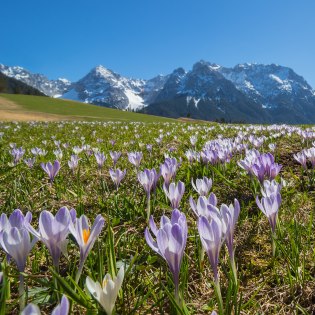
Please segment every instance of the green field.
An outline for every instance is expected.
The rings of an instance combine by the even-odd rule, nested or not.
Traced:
[[[68,100],[64,100],[38,96],[5,94],[0,94],[0,114],[4,106],[1,101],[1,97],[16,104],[18,108],[14,108],[14,114],[18,111],[35,114],[40,114],[57,115],[56,120],[60,119],[73,120],[79,120],[92,121],[96,120],[109,121],[127,121],[150,122],[170,122],[175,120],[166,118],[117,110]],[[2,119],[2,115],[0,115],[0,121]],[[9,108],[6,104],[6,110]]]

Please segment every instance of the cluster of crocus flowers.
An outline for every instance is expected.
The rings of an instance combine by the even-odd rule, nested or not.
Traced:
[[[259,181],[261,185],[265,179],[272,180],[278,175],[282,167],[282,166],[275,162],[274,156],[270,153],[261,153],[256,150],[252,150],[247,152],[245,159],[239,161],[239,166],[246,170],[249,174],[255,176]]]
[[[55,160],[53,164],[51,162],[43,163],[40,164],[42,168],[47,174],[49,177],[51,184],[54,180],[54,179],[58,173],[60,169],[60,162],[57,160]]]
[[[116,277],[112,278],[110,274],[106,274],[101,284],[99,282],[95,282],[89,277],[86,278],[86,286],[88,290],[91,294],[98,302],[106,312],[107,315],[111,315],[114,309],[116,300],[120,289],[122,285],[124,277],[124,267],[122,266],[119,271]]]
[[[307,169],[307,162],[308,160],[311,164],[313,170],[315,167],[315,147],[310,147],[312,148],[305,149],[293,155],[294,159],[301,164],[304,169]]]
[[[161,217],[159,230],[157,227],[152,216],[151,215],[149,223],[150,229],[146,228],[145,233],[145,238],[148,245],[157,253],[165,259],[173,276],[175,287],[175,297],[178,302],[179,300],[179,281],[180,269],[186,245],[188,230],[186,216],[176,208],[172,212],[171,219],[164,215]],[[149,230],[151,230],[156,240],[154,240]]]

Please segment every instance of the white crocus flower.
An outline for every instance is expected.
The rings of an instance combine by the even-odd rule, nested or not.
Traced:
[[[109,274],[106,274],[103,280],[102,285],[98,282],[95,282],[89,277],[86,278],[86,284],[87,288],[94,298],[98,301],[105,311],[106,311],[107,315],[111,315],[114,308],[117,297],[123,281],[124,275],[124,267],[122,266],[119,271],[116,277],[112,278]]]

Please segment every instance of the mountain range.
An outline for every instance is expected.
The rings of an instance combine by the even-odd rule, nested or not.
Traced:
[[[148,80],[127,78],[100,65],[94,68],[85,76],[76,82],[71,82],[65,79],[50,80],[42,74],[34,74],[21,67],[11,67],[0,64],[0,72],[8,76],[21,81],[35,88],[49,96],[75,100],[98,105],[126,110],[140,111],[145,113],[175,118],[184,117],[215,121],[259,123],[315,123],[315,92],[302,76],[298,75],[291,68],[273,64],[268,65],[247,63],[237,65],[232,68],[225,67],[205,61],[199,61],[188,71],[182,68],[176,69],[168,75],[160,75]]]

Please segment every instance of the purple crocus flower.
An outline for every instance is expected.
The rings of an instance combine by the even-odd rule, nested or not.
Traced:
[[[160,176],[160,173],[157,173],[155,169],[146,169],[142,172],[139,172],[138,175],[138,179],[141,184],[148,195],[150,195],[151,190],[153,190],[156,188],[157,182]]]
[[[25,153],[25,150],[21,147],[19,148],[13,148],[11,152],[11,155],[13,156],[14,162],[13,160],[14,165],[17,165],[18,163],[22,158]]]
[[[268,197],[262,197],[261,202],[258,197],[257,195],[256,200],[257,205],[259,208],[265,215],[267,217],[271,227],[272,233],[276,232],[275,231],[277,217],[279,208],[281,204],[281,197],[280,193],[274,193],[276,194],[272,194]]]
[[[115,167],[117,163],[119,158],[120,158],[121,154],[121,152],[114,151],[110,151],[110,155],[113,161],[113,166]]]
[[[145,233],[145,238],[148,245],[157,253],[163,257],[166,261],[172,273],[174,281],[175,287],[175,296],[178,301],[179,297],[178,291],[179,287],[179,277],[181,264],[185,249],[186,245],[188,229],[185,215],[175,208],[172,212],[171,219],[170,219],[164,215],[161,218],[160,228],[158,229],[151,215],[149,223],[151,231],[156,238],[156,242],[153,238],[148,228],[146,228]]]
[[[60,169],[60,164],[58,160],[55,160],[53,164],[50,162],[46,163],[41,163],[41,166],[44,171],[48,174],[50,181],[50,182],[54,182],[53,181],[55,177],[58,173]]]
[[[191,209],[192,209],[197,217],[202,216],[206,216],[209,220],[211,216],[211,212],[214,210],[210,206],[216,207],[217,205],[217,198],[215,194],[211,193],[209,197],[207,198],[204,196],[200,196],[197,201],[197,204],[192,197],[190,197],[189,201]]]
[[[29,303],[24,309],[21,313],[21,315],[41,315],[41,314],[40,310],[38,306],[32,303]]]
[[[63,295],[61,299],[60,305],[59,303],[54,309],[52,313],[52,315],[67,315],[69,312],[70,306],[68,298],[64,295]]]
[[[229,207],[225,204],[222,204],[220,210],[223,220],[224,221],[227,228],[225,240],[228,248],[230,259],[234,259],[234,251],[233,246],[234,232],[235,228],[240,212],[240,205],[237,199],[234,199],[234,207],[231,203]]]
[[[153,147],[151,144],[147,144],[146,147],[149,153],[151,154],[152,150],[152,146]]]
[[[122,171],[119,169],[109,169],[109,171],[111,178],[115,185],[117,190],[118,190],[120,184],[123,178],[125,177],[126,173],[126,169],[123,171]]]
[[[70,223],[69,228],[70,232],[74,237],[80,248],[80,263],[78,271],[76,277],[76,282],[78,282],[83,268],[84,263],[98,236],[100,234],[105,222],[104,218],[100,215],[97,216],[92,227],[90,229],[90,225],[88,219],[84,214],[79,218],[75,218],[73,223],[73,217]],[[74,208],[70,214],[71,218],[75,212]]]
[[[192,185],[195,190],[200,196],[204,196],[208,195],[209,191],[211,190],[212,184],[212,180],[207,178],[208,177],[203,177],[203,179],[196,179],[196,184],[195,184],[192,179]]]
[[[143,187],[147,195],[147,219],[149,222],[150,212],[150,194],[152,190],[155,190],[157,183],[158,180],[160,176],[161,175],[157,173],[155,169],[149,170],[150,169],[146,169],[142,172],[139,172],[138,175],[138,179],[140,183]]]
[[[106,160],[106,155],[105,157],[104,153],[100,152],[96,152],[94,155],[97,163],[98,164],[98,168],[101,169],[103,165]]]
[[[68,315],[70,307],[69,301],[67,297],[64,295],[63,294],[61,301],[53,310],[51,314],[52,315]],[[22,315],[39,315],[41,314],[40,310],[38,306],[32,303],[31,303],[27,305],[21,314]]]
[[[294,155],[293,156],[295,160],[301,164],[304,169],[307,169],[307,163],[306,165],[307,161],[306,156],[304,151],[300,151],[302,152],[299,152]]]
[[[304,153],[306,156],[310,161],[312,165],[313,170],[315,167],[315,147],[313,147],[305,150],[304,149]]]
[[[20,273],[19,280],[19,288],[20,306],[20,310],[23,310],[25,303],[25,298],[24,277],[22,273],[25,269],[27,258],[29,254],[35,243],[36,239],[33,241],[31,241],[30,234],[23,225],[21,228],[15,227],[8,227],[0,232],[0,244],[1,246],[8,256],[14,260]]]
[[[32,216],[30,212],[28,212],[25,217],[20,209],[15,209],[9,217],[9,219],[5,213],[2,213],[0,217],[0,239],[1,237],[1,232],[7,229],[14,227],[21,229],[25,227],[26,223],[30,223],[32,218]]]
[[[283,182],[280,184],[278,183],[274,180],[270,181],[268,180],[264,180],[262,187],[261,192],[264,198],[265,197],[269,197],[274,194],[280,193],[281,190],[284,182]]]
[[[198,219],[198,229],[202,245],[208,256],[210,264],[212,268],[214,275],[214,279],[215,283],[219,284],[218,269],[219,255],[222,244],[224,240],[223,223],[219,218],[213,217],[210,221],[204,216],[200,216]]]
[[[222,218],[225,224],[226,228],[226,236],[225,241],[228,249],[230,260],[231,265],[235,283],[237,283],[237,271],[235,262],[233,241],[234,237],[234,232],[235,228],[240,212],[240,207],[239,203],[237,199],[234,199],[234,207],[231,203],[229,207],[227,205],[223,204],[221,206],[220,211],[222,215]]]
[[[69,211],[67,207],[60,208],[55,216],[50,212],[45,210],[40,213],[39,220],[39,229],[37,232],[30,224],[26,224],[26,228],[36,237],[44,243],[47,247],[52,257],[53,265],[58,269],[59,260],[61,255],[61,253],[66,254],[67,245],[68,241],[67,238],[69,231],[69,226],[71,221],[71,217]]]
[[[179,208],[179,205],[185,191],[185,186],[183,182],[179,181],[177,185],[175,183],[171,183],[168,188],[164,182],[163,189],[166,196],[167,196],[171,203],[172,208],[175,209]]]
[[[176,173],[179,166],[180,165],[175,158],[166,158],[164,164],[163,163],[160,167],[160,172],[164,180],[166,187],[168,187],[171,180],[175,178]]]
[[[68,160],[68,165],[71,170],[74,171],[78,166],[78,164],[80,160],[78,156],[79,155],[73,155],[75,154],[71,155],[69,162]]]
[[[1,246],[8,255],[13,258],[20,272],[24,272],[26,264],[27,257],[29,254],[34,244],[31,240],[29,232],[23,227],[19,229],[20,228],[14,227],[9,227],[1,232],[0,242]]]
[[[133,164],[136,168],[139,168],[142,158],[143,155],[142,152],[132,152],[128,153],[128,158],[129,162]]]
[[[24,163],[30,168],[33,168],[34,164],[36,160],[35,158],[27,158],[29,159],[24,159]]]

